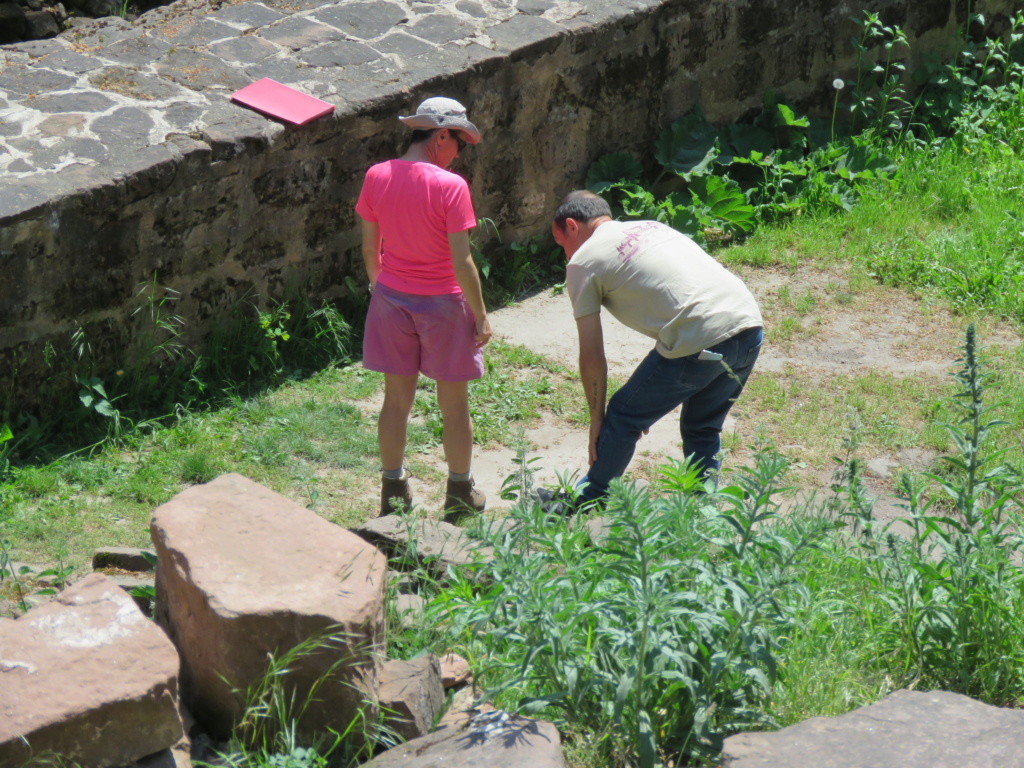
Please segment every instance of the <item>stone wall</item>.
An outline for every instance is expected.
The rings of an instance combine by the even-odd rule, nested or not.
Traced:
[[[479,216],[493,218],[506,242],[545,231],[557,200],[582,182],[590,161],[611,150],[646,150],[669,123],[697,105],[715,122],[732,121],[759,109],[766,88],[779,90],[805,110],[832,109],[831,80],[855,74],[852,18],[870,7],[909,33],[913,52],[956,50],[956,30],[967,12],[964,0],[841,2],[837,0],[474,0],[433,4],[378,1],[244,3],[202,18],[210,3],[182,0],[130,24],[113,24],[77,47],[64,39],[57,48],[0,52],[0,142],[32,124],[37,135],[16,138],[48,146],[71,140],[84,80],[71,69],[83,50],[104,65],[88,79],[113,106],[104,106],[105,135],[85,113],[86,137],[105,145],[92,159],[68,154],[48,167],[29,151],[0,161],[0,365],[0,415],[31,406],[37,379],[45,375],[40,349],[46,341],[65,346],[72,329],[85,326],[95,355],[114,369],[123,352],[139,285],[153,278],[182,295],[174,308],[196,337],[243,295],[259,304],[297,287],[315,299],[343,297],[345,275],[361,276],[354,202],[367,165],[400,153],[408,132],[395,120],[428,95],[445,94],[462,100],[485,137],[456,166],[469,178]],[[335,114],[302,127],[287,127],[226,102],[231,90],[268,72],[336,103]],[[137,94],[142,76],[149,85],[189,89],[181,102],[200,115],[176,131],[168,102]],[[214,35],[236,44],[278,46],[273,69],[239,66]],[[333,24],[345,34],[319,48],[335,60],[310,62],[310,44],[322,41],[324,13],[356,8],[361,14]],[[40,122],[25,122],[46,89],[69,104]],[[239,25],[240,9],[275,14],[269,25]],[[997,21],[1015,6],[1008,0],[977,3]],[[141,140],[132,134],[132,124],[144,118],[152,122]],[[307,27],[272,36],[290,21]],[[203,33],[224,18],[223,31]]]

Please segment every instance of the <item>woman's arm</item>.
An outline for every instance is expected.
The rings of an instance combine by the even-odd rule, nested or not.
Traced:
[[[378,223],[361,219],[362,245],[361,249],[367,274],[371,288],[375,284],[381,268],[381,237]]]
[[[479,275],[472,257],[469,241],[469,230],[448,234],[452,257],[452,264],[456,279],[473,314],[476,322],[475,339],[478,346],[484,346],[490,339],[492,334],[484,303]]]

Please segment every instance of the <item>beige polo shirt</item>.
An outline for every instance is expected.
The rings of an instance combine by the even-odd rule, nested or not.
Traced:
[[[654,221],[609,222],[600,225],[572,257],[567,267],[567,287],[576,319],[593,313],[605,307],[623,324],[656,340],[655,349],[665,357],[676,358],[698,353],[747,329],[764,325],[755,299],[740,279],[727,270],[688,237],[665,225]]]

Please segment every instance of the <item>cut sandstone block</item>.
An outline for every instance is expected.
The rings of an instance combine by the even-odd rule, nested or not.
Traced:
[[[178,654],[163,632],[142,614],[128,595],[105,576],[92,573],[47,603],[14,621],[0,623],[0,765],[19,765],[33,755],[57,755],[84,768],[125,765],[173,746],[184,735],[177,707]]]
[[[266,673],[269,654],[280,655],[314,636],[331,633],[342,640],[293,664],[289,679],[303,702],[311,686],[330,671],[329,682],[320,688],[300,727],[306,731],[321,731],[328,727],[342,733],[366,700],[375,705],[384,629],[384,600],[388,566],[382,553],[359,537],[291,501],[239,475],[230,474],[183,492],[154,511],[150,529],[158,557],[155,615],[178,648],[182,661],[182,700],[201,725],[215,738],[225,739],[244,711],[245,691]]]
[[[406,741],[422,736],[428,733],[445,700],[438,660],[433,654],[428,654],[409,661],[399,660],[388,661],[383,666],[380,679],[379,698],[381,706],[388,711],[385,715],[385,723]]]

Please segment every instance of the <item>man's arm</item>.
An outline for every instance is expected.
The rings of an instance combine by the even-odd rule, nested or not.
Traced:
[[[378,222],[367,222],[364,218],[361,222],[362,245],[361,249],[367,274],[371,288],[375,283],[381,268],[381,239]]]
[[[455,277],[475,318],[475,340],[478,346],[483,346],[490,340],[492,333],[485,307],[479,275],[472,257],[469,240],[469,230],[449,234],[448,238],[452,255],[452,263]]]
[[[576,319],[579,339],[579,366],[581,383],[583,387],[590,415],[589,461],[592,465],[597,460],[597,442],[605,414],[607,386],[607,363],[604,350],[603,335],[600,313],[596,312]]]

